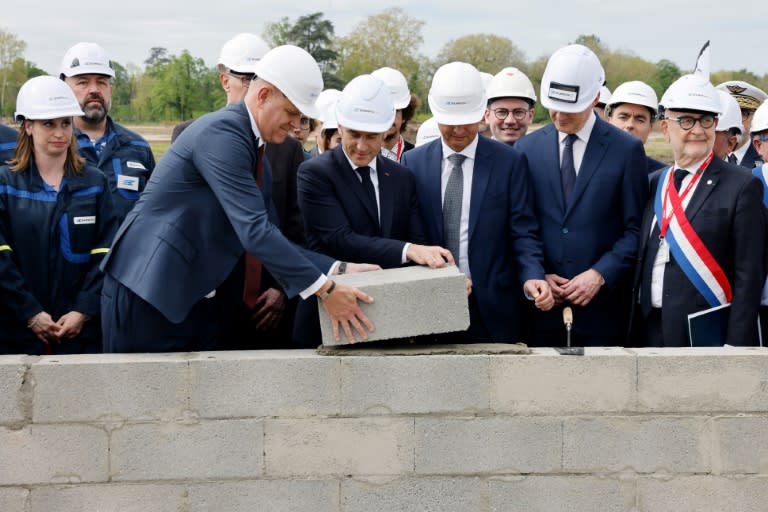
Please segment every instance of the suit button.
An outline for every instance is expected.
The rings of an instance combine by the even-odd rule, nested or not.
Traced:
[[[567,228],[563,228],[562,231],[563,234],[567,234],[569,233],[569,229]]]

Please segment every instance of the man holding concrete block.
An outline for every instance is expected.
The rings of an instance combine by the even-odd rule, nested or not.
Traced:
[[[536,306],[544,310],[550,309],[554,304],[550,288],[544,279],[542,246],[538,236],[538,223],[533,214],[525,157],[508,145],[478,136],[478,124],[484,115],[486,104],[481,78],[477,69],[466,63],[454,62],[442,66],[435,74],[429,94],[429,104],[442,137],[404,154],[402,163],[414,172],[419,200],[425,219],[428,241],[445,245],[451,251],[461,271],[472,280],[472,292],[469,297],[470,327],[461,337],[461,341],[480,341],[515,342],[521,339],[521,304],[524,296],[520,286],[523,282],[525,294],[535,301]]]
[[[388,87],[383,81],[371,75],[361,75],[352,80],[345,88],[335,110],[342,140],[340,145],[300,165],[298,177],[298,191],[300,207],[304,219],[308,248],[343,261],[375,263],[385,268],[399,267],[410,262],[435,268],[454,262],[451,253],[442,247],[421,245],[425,236],[412,173],[400,165],[380,155],[385,133],[392,126],[395,110]],[[299,305],[294,338],[302,345],[316,345],[320,338],[315,303],[309,301]]]

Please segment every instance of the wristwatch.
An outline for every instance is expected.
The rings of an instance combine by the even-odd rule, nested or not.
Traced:
[[[317,296],[319,300],[324,301],[331,293],[335,288],[336,284],[334,281],[331,281],[331,285],[324,291],[321,291]]]
[[[341,261],[338,267],[337,274],[340,275],[345,274],[347,266],[347,262],[343,261]]]

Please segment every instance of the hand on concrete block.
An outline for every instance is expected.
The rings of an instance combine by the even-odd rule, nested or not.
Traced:
[[[372,297],[358,289],[348,285],[338,283],[329,295],[321,301],[331,320],[334,339],[340,342],[340,325],[349,343],[355,343],[355,338],[352,332],[352,326],[356,331],[363,340],[368,339],[368,332],[373,332],[374,325],[360,308],[357,302],[359,300],[369,304],[374,302]]]
[[[409,261],[432,268],[441,268],[449,264],[454,264],[454,258],[448,250],[438,246],[427,246],[416,244],[411,244],[406,252],[406,256]]]

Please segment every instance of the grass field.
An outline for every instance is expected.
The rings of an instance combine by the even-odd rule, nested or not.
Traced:
[[[138,132],[147,139],[151,146],[156,159],[158,160],[170,145],[170,139],[172,130],[174,125],[129,125],[128,128]],[[653,158],[668,163],[672,163],[672,158],[671,151],[663,136],[658,130],[654,130],[651,135],[645,147],[647,154]],[[411,140],[414,140],[416,131],[418,125],[409,126],[409,133],[405,136]],[[532,127],[537,128],[542,125]]]

